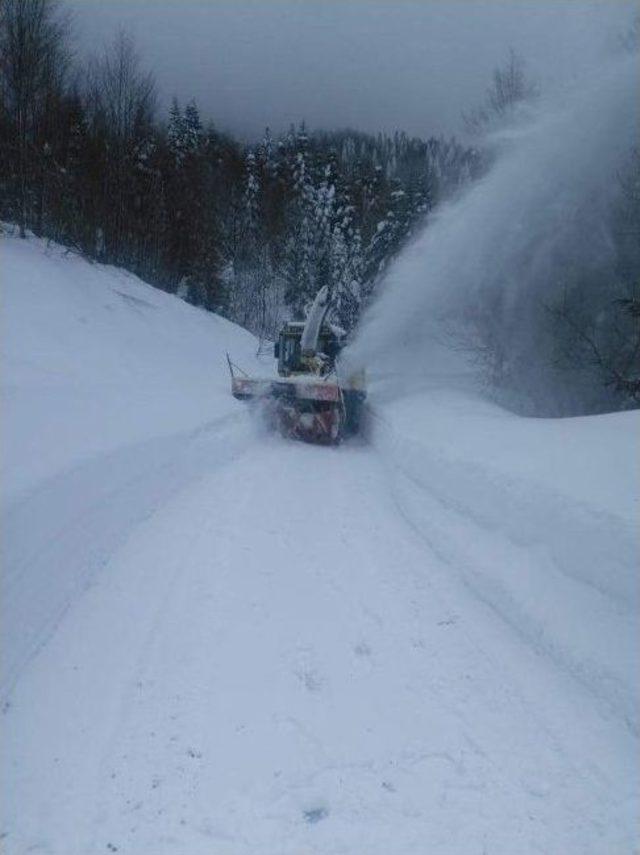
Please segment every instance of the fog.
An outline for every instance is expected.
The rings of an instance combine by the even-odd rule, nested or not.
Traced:
[[[72,0],[64,5],[72,9],[79,53],[100,49],[121,25],[134,36],[143,62],[155,74],[162,109],[174,95],[182,102],[195,97],[203,116],[214,121],[218,127],[248,138],[259,136],[267,125],[276,133],[303,119],[313,128],[351,127],[372,132],[399,128],[420,136],[460,133],[462,112],[480,101],[493,69],[512,46],[525,60],[530,74],[545,89],[571,84],[614,48],[618,33],[629,24],[635,4],[626,0],[587,2],[583,0],[425,0],[421,2],[358,0],[199,0]]]

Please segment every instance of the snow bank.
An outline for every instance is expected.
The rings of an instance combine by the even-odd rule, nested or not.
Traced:
[[[138,524],[199,474],[228,462],[253,435],[242,407],[231,397],[226,350],[248,365],[254,360],[256,342],[252,335],[221,318],[195,308],[121,270],[91,263],[57,246],[31,237],[25,241],[6,233],[0,236],[2,280],[2,450],[3,594],[0,644],[2,655],[1,689],[7,693],[24,665],[45,644],[78,594],[92,585],[113,552],[124,543]]]
[[[374,443],[386,460],[399,509],[473,592],[538,650],[550,656],[595,695],[610,713],[621,717],[636,734],[640,724],[638,702],[640,698],[638,653],[640,593],[637,565],[640,549],[637,526],[640,487],[637,476],[637,438],[640,433],[640,412],[562,419],[531,419],[515,416],[473,394],[434,387],[411,396],[389,401],[382,383],[371,399],[379,399],[373,434]]]
[[[195,308],[141,281],[136,276],[112,267],[92,263],[56,245],[33,238],[24,241],[11,234],[1,234],[0,253],[2,275],[1,332],[3,437],[2,480],[5,501],[14,501],[47,478],[97,454],[110,452],[121,446],[194,428],[238,409],[231,397],[225,351],[230,351],[241,363],[253,360],[256,344],[253,336],[222,318]]]

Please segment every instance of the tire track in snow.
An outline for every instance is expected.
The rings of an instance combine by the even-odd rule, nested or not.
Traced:
[[[250,445],[254,429],[242,415],[233,414],[181,434],[149,440],[90,460],[53,478],[3,513],[3,587],[0,644],[2,659],[0,695],[3,704],[7,704],[19,674],[53,634],[77,597],[89,588],[113,555],[141,522],[148,518],[174,494],[202,475],[203,468],[230,464],[236,455]]]
[[[185,564],[180,583],[162,611],[163,633],[154,632],[138,659],[138,672],[145,687],[116,728],[114,756],[122,756],[95,844],[112,837],[137,803],[135,836],[126,845],[168,853],[181,845],[194,852],[224,840],[233,841],[233,852],[251,852],[275,834],[292,841],[292,853],[320,834],[328,852],[336,851],[334,835],[354,823],[374,852],[388,833],[390,798],[411,829],[427,834],[433,815],[414,795],[423,788],[436,799],[449,798],[454,815],[476,800],[509,803],[523,822],[527,804],[541,797],[548,822],[569,814],[580,799],[570,782],[585,778],[584,765],[575,763],[513,684],[464,621],[440,626],[452,611],[442,598],[433,557],[391,512],[392,502],[381,494],[381,477],[374,455],[360,449],[319,450],[275,441],[258,448],[214,481],[207,480],[179,499],[173,510],[184,545]],[[343,663],[358,644],[369,644],[371,668],[364,676]],[[279,749],[271,760],[282,769],[272,785],[263,778],[269,766],[260,755],[269,740]],[[165,706],[173,710],[176,742],[160,745]],[[513,718],[524,731],[520,738],[510,733],[508,750],[494,735]],[[364,813],[372,827],[367,833],[357,819]],[[547,792],[553,792],[559,806],[544,803]],[[372,815],[367,803],[379,804],[380,818]],[[237,743],[239,753],[225,749],[226,741]],[[454,830],[445,817],[440,834]],[[521,849],[528,852],[530,841],[524,834]],[[373,704],[367,711],[358,692]],[[347,743],[334,725],[349,733]],[[271,494],[256,488],[269,483]],[[480,722],[470,711],[479,706]]]
[[[398,511],[428,547],[453,569],[469,590],[534,651],[545,656],[580,685],[605,713],[616,715],[636,738],[640,734],[638,699],[634,690],[636,662],[637,613],[634,602],[611,597],[575,572],[568,572],[544,538],[544,530],[538,532],[538,541],[531,542],[532,535],[519,541],[514,538],[510,526],[499,522],[501,506],[509,504],[509,514],[518,508],[519,496],[505,483],[499,502],[497,493],[489,507],[484,496],[474,505],[474,495],[464,496],[467,480],[453,464],[448,484],[442,483],[447,461],[432,458],[425,447],[411,469],[394,455],[400,441],[387,421],[381,420],[376,446],[387,467],[389,486]],[[551,603],[544,599],[545,584],[558,595],[563,591],[565,602],[564,619],[587,622],[585,634],[592,635],[583,652],[572,651],[563,636],[562,621]],[[603,660],[597,626],[607,618],[610,632],[612,614],[616,631],[615,647],[620,654],[612,671],[611,658]],[[616,569],[634,551],[627,535],[621,536],[619,550],[622,557],[611,557]],[[579,541],[579,534],[569,526],[564,538],[570,542]],[[458,499],[453,502],[448,493],[455,488]],[[588,515],[580,523],[587,527]],[[490,483],[490,473],[485,473],[485,480]],[[537,498],[543,506],[545,496]],[[430,467],[434,478],[429,482]]]
[[[208,855],[213,851],[242,855],[258,852],[379,853],[474,852],[481,839],[496,853],[548,851],[623,851],[627,826],[622,802],[625,766],[597,730],[592,710],[583,708],[544,657],[538,660],[450,576],[451,571],[397,511],[380,457],[364,446],[321,449],[268,439],[228,465],[192,480],[135,530],[109,563],[109,570],[78,604],[18,692],[20,704],[11,719],[22,746],[41,746],[42,756],[21,755],[26,769],[15,796],[28,812],[15,811],[12,830],[25,845],[49,835],[51,852],[77,855],[114,845],[121,851]],[[53,686],[60,709],[53,727],[32,707]],[[524,665],[533,686],[524,687],[516,672]],[[50,782],[43,792],[33,785],[36,776]],[[62,655],[73,648],[76,672]],[[591,757],[577,751],[579,740],[590,746]],[[45,803],[31,808],[33,788]],[[57,773],[58,746],[67,746]]]

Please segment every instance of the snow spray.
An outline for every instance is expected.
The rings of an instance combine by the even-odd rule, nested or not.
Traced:
[[[502,326],[524,354],[536,344],[528,340],[526,317],[532,305],[545,301],[554,285],[554,267],[578,256],[581,264],[600,263],[612,250],[605,217],[614,192],[620,168],[638,141],[637,56],[625,55],[572,88],[538,103],[530,120],[492,140],[499,150],[491,169],[459,198],[442,206],[429,220],[426,227],[398,257],[382,281],[378,296],[365,315],[358,336],[347,354],[349,361],[366,366],[371,375],[427,376],[435,357],[442,369],[442,319],[480,306],[488,295],[499,295],[499,306],[505,320]]]

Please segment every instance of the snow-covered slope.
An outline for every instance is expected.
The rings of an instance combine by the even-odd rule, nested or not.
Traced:
[[[635,446],[638,413],[552,421],[519,419],[444,380],[399,398],[393,378],[372,383],[372,440],[326,450],[267,436],[228,392],[225,351],[250,366],[256,343],[247,333],[115,270],[96,266],[37,241],[3,237],[0,246],[3,312],[3,566],[2,627],[3,750],[0,838],[8,855],[33,851],[70,855],[107,852],[189,855],[400,855],[496,853],[630,853],[637,843],[638,765],[638,617]]]
[[[1,244],[3,408],[4,446],[2,480],[5,496],[19,495],[47,477],[93,455],[116,449],[119,445],[192,428],[236,410],[228,394],[228,372],[224,351],[229,350],[245,361],[255,353],[255,340],[250,334],[220,318],[194,308],[146,284],[125,271],[88,263],[78,256],[34,239],[27,242],[4,236]]]

